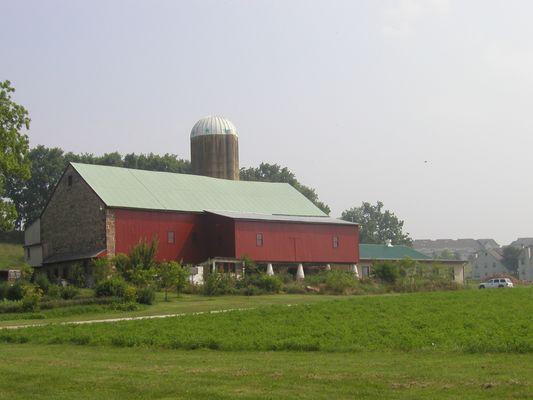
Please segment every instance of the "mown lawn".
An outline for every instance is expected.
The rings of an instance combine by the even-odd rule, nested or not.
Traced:
[[[343,297],[334,300],[291,306],[267,306],[254,309],[217,314],[190,315],[174,318],[72,326],[57,325],[0,331],[0,342],[52,344],[70,344],[109,345],[123,347],[148,347],[182,349],[209,349],[229,351],[295,351],[356,352],[370,350],[386,351],[393,350],[411,351],[420,349],[436,352],[495,353],[533,353],[533,287],[496,290],[417,293],[394,296]]]
[[[22,244],[0,243],[0,270],[5,269],[12,267],[16,267],[22,265],[24,262],[24,254]]]
[[[235,399],[529,399],[533,392],[531,355],[517,354],[458,354],[453,352],[439,356],[425,352],[362,352],[355,354],[312,352],[242,352],[163,350],[63,345],[12,345],[0,344],[0,399]]]

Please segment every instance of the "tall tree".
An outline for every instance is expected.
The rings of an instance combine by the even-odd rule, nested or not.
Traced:
[[[294,173],[290,171],[287,167],[282,167],[277,164],[262,163],[257,167],[241,168],[240,173],[240,179],[244,181],[282,182],[283,183],[288,183],[296,189],[311,201],[319,208],[328,215],[331,211],[328,205],[319,200],[318,196],[315,189],[309,187],[301,184],[296,178]]]
[[[518,270],[519,264],[519,260],[521,252],[521,248],[513,246],[507,246],[503,248],[503,258],[502,262],[511,273],[516,274]]]
[[[389,240],[394,244],[412,245],[412,240],[407,233],[403,232],[404,221],[399,219],[392,211],[382,209],[384,205],[380,200],[374,205],[364,201],[360,207],[354,207],[343,212],[341,217],[343,220],[355,222],[360,224],[360,243],[371,244],[382,244]]]
[[[12,179],[28,179],[30,176],[29,162],[27,158],[29,149],[28,138],[26,134],[22,133],[23,129],[29,129],[30,121],[29,115],[26,109],[12,100],[12,94],[16,91],[11,85],[10,81],[0,82],[0,231],[5,231],[13,229],[17,216],[16,206],[11,202],[5,200],[5,186],[7,182]]]

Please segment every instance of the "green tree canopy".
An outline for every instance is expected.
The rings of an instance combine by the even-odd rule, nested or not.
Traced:
[[[251,181],[274,182],[288,183],[296,189],[312,202],[320,209],[324,212],[329,215],[331,211],[328,205],[319,200],[318,196],[315,189],[309,187],[301,184],[296,178],[294,173],[290,171],[287,167],[282,167],[277,164],[262,163],[257,167],[241,168],[240,173],[240,179],[244,181]]]
[[[503,248],[503,258],[502,262],[511,273],[516,274],[518,270],[519,265],[519,261],[521,250],[521,248],[513,246],[507,246]]]
[[[355,222],[360,224],[360,243],[371,244],[384,244],[387,240],[391,240],[393,244],[397,244],[412,245],[412,240],[407,233],[403,232],[404,221],[399,219],[393,212],[383,209],[383,203],[379,201],[374,205],[364,201],[360,207],[354,207],[343,212],[341,217],[343,220]]]
[[[28,139],[27,135],[22,133],[23,129],[29,129],[30,119],[26,109],[12,100],[12,94],[15,90],[9,81],[0,82],[0,231],[5,231],[13,229],[17,216],[15,203],[5,200],[6,193],[5,192],[7,182],[13,179],[27,180],[30,176],[29,162],[27,157],[29,148]]]

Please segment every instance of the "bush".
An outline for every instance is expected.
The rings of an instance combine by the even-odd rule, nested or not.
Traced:
[[[34,312],[40,310],[40,303],[42,296],[42,289],[32,286],[26,286],[24,290],[24,294],[21,301],[22,311],[29,312]]]
[[[358,283],[353,273],[345,271],[326,271],[325,276],[324,289],[329,292],[336,294],[346,294],[350,291],[356,288]]]
[[[155,299],[155,290],[150,287],[142,287],[144,288],[139,288],[137,291],[136,298],[137,302],[141,304],[145,304],[150,305],[154,303]]]
[[[0,282],[0,301],[6,299],[7,299],[8,294],[10,286],[8,282]]]
[[[34,279],[34,284],[38,286],[44,293],[48,293],[51,284],[46,274],[42,273],[37,273]]]
[[[0,301],[0,313],[11,313],[22,312],[22,305],[21,301],[15,301],[4,300]]]
[[[228,294],[235,294],[237,290],[236,289],[236,283],[235,278],[229,275],[225,274],[220,274],[215,272],[213,273],[209,273],[207,277],[204,282],[203,289],[203,294],[208,296],[212,296]]]
[[[283,285],[282,281],[279,277],[275,276],[271,276],[264,274],[260,274],[256,276],[252,276],[249,282],[253,285],[262,290],[268,293],[278,293],[281,289]]]
[[[292,282],[287,284],[286,284],[284,288],[284,291],[289,294],[305,294],[306,290],[304,286],[299,282]]]
[[[385,262],[374,265],[373,270],[374,276],[379,280],[385,283],[394,284],[400,276],[399,270],[399,266],[395,263],[388,262]]]
[[[24,285],[22,281],[18,280],[8,289],[6,298],[9,300],[14,301],[20,300],[23,298],[24,294]]]
[[[68,273],[67,280],[72,284],[78,287],[85,287],[87,284],[87,275],[85,269],[81,263],[75,263],[68,268]]]
[[[123,292],[122,300],[127,303],[131,303],[136,301],[137,295],[137,289],[132,285],[127,284],[124,289],[124,294]]]
[[[65,300],[73,299],[73,298],[79,294],[79,289],[73,286],[68,285],[70,286],[60,287],[60,297]]]
[[[48,287],[48,291],[46,293],[46,297],[54,299],[62,297],[61,296],[61,291],[63,287],[58,285],[54,285],[52,284]]]
[[[126,290],[127,284],[124,280],[115,277],[110,279],[104,280],[97,284],[95,289],[95,293],[97,297],[116,297],[123,298]]]

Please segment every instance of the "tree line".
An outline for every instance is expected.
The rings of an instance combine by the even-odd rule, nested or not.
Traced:
[[[31,122],[28,111],[11,98],[15,90],[8,81],[0,82],[0,231],[22,230],[24,226],[38,218],[61,175],[69,162],[74,162],[188,174],[192,172],[190,161],[173,154],[158,155],[153,153],[145,154],[130,153],[123,155],[117,152],[106,153],[100,156],[89,153],[76,154],[57,147],[50,148],[40,145],[30,149],[27,132]],[[383,209],[383,203],[379,202],[374,205],[363,201],[361,206],[348,209],[342,213],[342,219],[360,223],[360,242],[365,243],[384,243],[388,238],[396,244],[412,244],[409,234],[403,232],[404,222],[390,211]],[[290,184],[329,216],[331,211],[329,206],[320,200],[315,189],[300,183],[293,172],[283,166],[263,162],[257,167],[240,168],[240,180],[247,181],[280,182]]]

